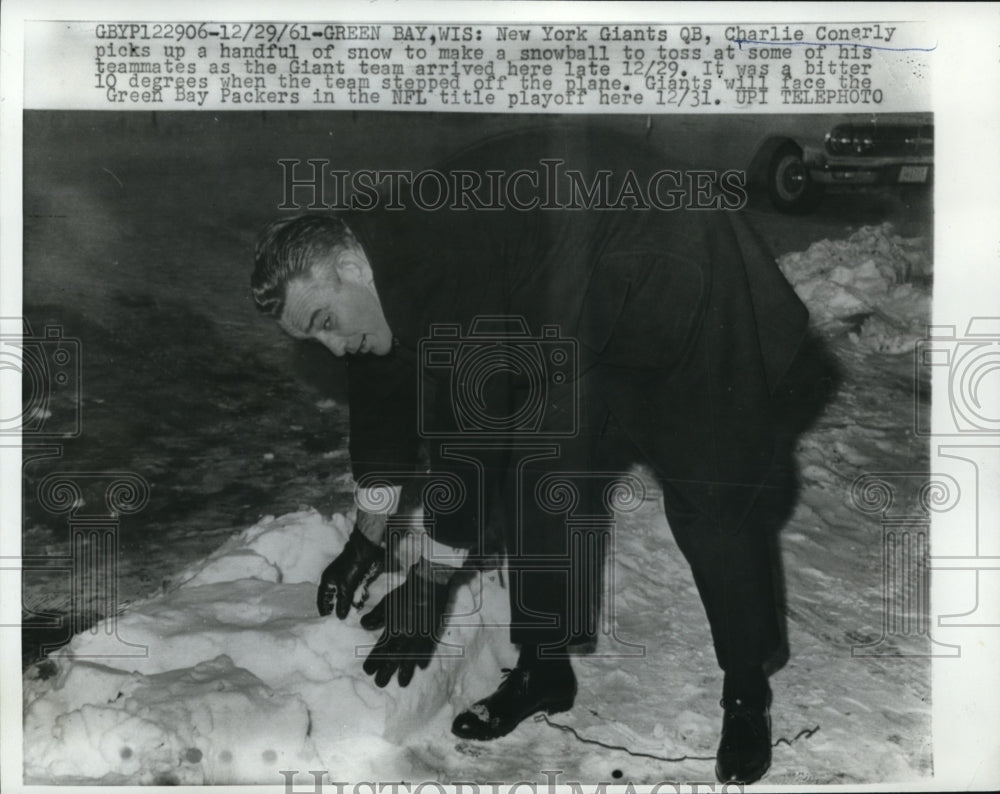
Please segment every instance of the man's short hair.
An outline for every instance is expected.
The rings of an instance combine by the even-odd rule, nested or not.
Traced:
[[[310,214],[276,220],[265,227],[259,236],[255,248],[255,265],[251,280],[251,287],[257,308],[268,315],[279,316],[284,308],[288,282],[294,278],[306,275],[312,266],[320,262],[335,261],[339,254],[358,245],[357,240],[342,219],[332,215]]]

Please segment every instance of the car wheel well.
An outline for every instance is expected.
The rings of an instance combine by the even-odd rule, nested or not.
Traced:
[[[747,172],[747,181],[749,185],[766,186],[770,165],[775,153],[781,148],[787,145],[795,146],[801,152],[802,148],[794,139],[783,135],[770,137],[760,144],[751,160]]]

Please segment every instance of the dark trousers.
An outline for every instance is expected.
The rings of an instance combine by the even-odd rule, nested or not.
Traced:
[[[558,428],[563,435],[525,433],[490,442],[465,439],[458,443],[432,445],[431,463],[461,476],[470,498],[463,509],[436,518],[431,531],[445,544],[473,548],[473,554],[486,558],[502,548],[507,558],[511,612],[511,639],[516,645],[540,645],[554,652],[596,639],[600,627],[601,571],[608,544],[614,543],[613,514],[616,499],[628,500],[632,480],[626,472],[634,459],[651,465],[663,489],[666,517],[677,543],[689,564],[710,624],[718,664],[725,670],[761,665],[778,654],[782,643],[772,551],[773,536],[788,503],[788,465],[772,448],[765,469],[737,483],[706,483],[700,478],[686,478],[674,455],[698,455],[699,450],[672,448],[669,424],[654,416],[665,389],[676,391],[678,383],[659,384],[652,378],[633,377],[600,365],[569,386],[549,391],[545,426]],[[676,421],[698,421],[695,406],[677,414]],[[566,412],[575,412],[575,421],[568,423]],[[657,431],[668,438],[650,438]]]

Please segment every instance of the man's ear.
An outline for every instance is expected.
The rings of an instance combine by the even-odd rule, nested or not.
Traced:
[[[372,282],[373,278],[372,270],[367,258],[362,250],[355,248],[344,251],[340,254],[335,265],[337,274],[342,281],[356,283],[364,286]]]

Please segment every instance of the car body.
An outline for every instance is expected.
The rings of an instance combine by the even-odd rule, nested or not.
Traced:
[[[932,180],[934,132],[933,123],[928,119],[875,119],[841,123],[826,133],[822,148],[809,144],[803,149],[803,160],[812,179],[822,184],[927,184]]]
[[[746,171],[748,186],[765,189],[776,209],[792,213],[809,211],[817,206],[826,189],[848,189],[879,185],[930,185],[933,180],[933,113],[856,113],[740,114],[667,115],[628,120],[632,134],[643,134],[662,151],[675,153],[687,166],[721,172],[732,169]],[[647,123],[648,131],[637,130],[641,122]]]

